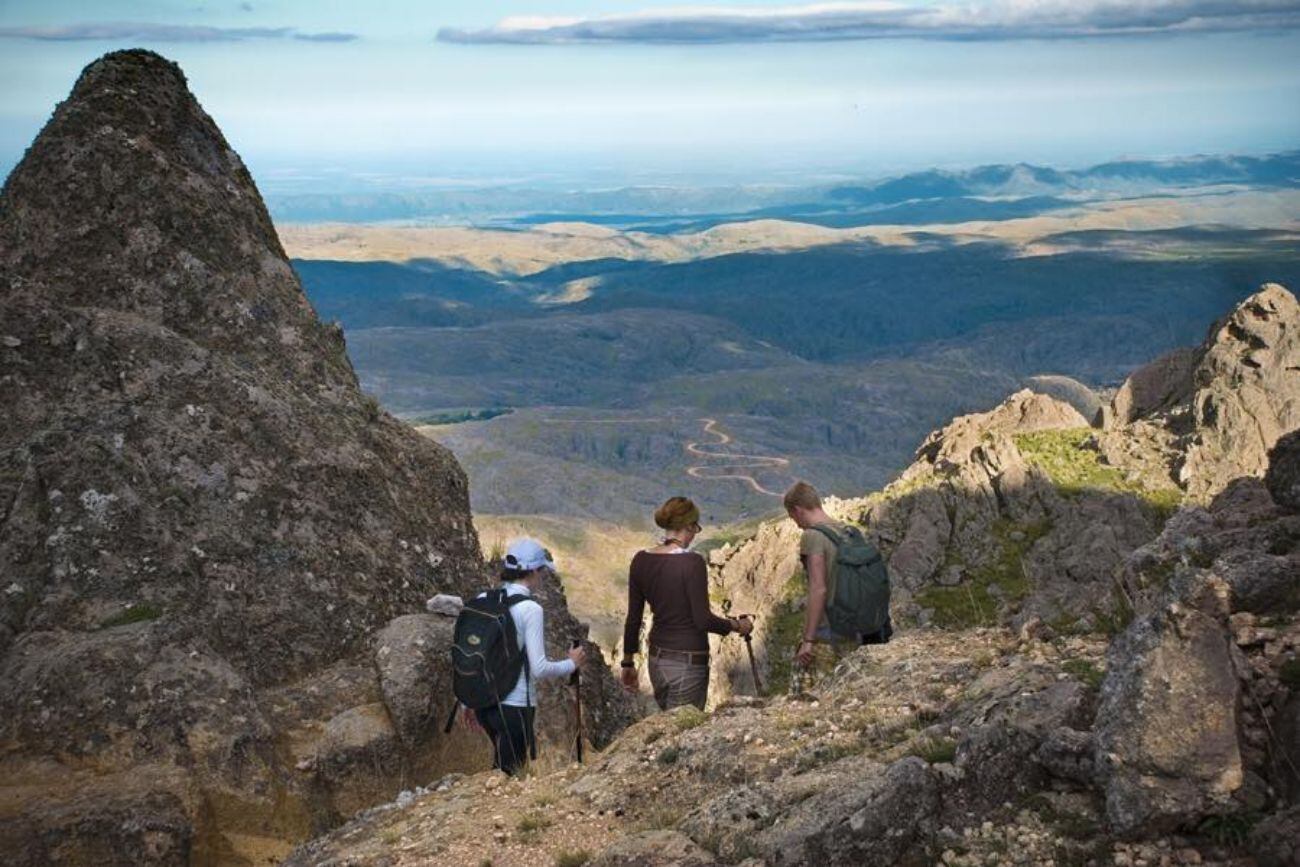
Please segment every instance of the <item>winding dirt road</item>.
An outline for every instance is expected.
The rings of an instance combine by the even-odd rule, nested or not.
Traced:
[[[738,471],[765,469],[788,468],[790,461],[786,458],[771,456],[752,455],[715,450],[733,443],[733,438],[719,428],[717,419],[701,418],[704,433],[717,439],[711,443],[689,442],[683,447],[687,453],[701,459],[724,459],[727,463],[717,464],[704,464],[688,467],[685,471],[689,477],[704,480],[720,480],[733,479],[746,483],[756,492],[764,495],[778,497],[783,494],[765,488],[752,474]],[[554,424],[624,424],[657,423],[672,420],[660,418],[625,418],[603,419],[577,418],[542,418],[543,423]]]
[[[717,438],[715,442],[702,444],[698,442],[686,443],[685,450],[692,456],[707,459],[727,459],[729,463],[692,466],[685,471],[690,477],[707,480],[735,479],[745,482],[758,493],[771,496],[781,496],[781,493],[767,489],[750,474],[737,471],[789,467],[789,460],[781,457],[740,454],[728,451],[708,451],[704,449],[717,449],[731,443],[733,438],[718,428],[717,420],[703,417],[704,433]]]

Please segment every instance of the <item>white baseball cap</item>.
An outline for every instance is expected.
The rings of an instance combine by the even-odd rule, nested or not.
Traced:
[[[525,537],[512,541],[507,547],[504,559],[504,569],[511,571],[527,572],[543,567],[555,570],[555,565],[549,552],[535,539]]]

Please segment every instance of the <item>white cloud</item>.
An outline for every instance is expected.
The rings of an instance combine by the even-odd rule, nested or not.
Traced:
[[[441,29],[439,41],[464,43],[558,44],[577,43],[644,43],[699,44],[747,42],[857,40],[895,38],[947,40],[1006,40],[1036,38],[1081,38],[1162,33],[1253,31],[1300,28],[1300,3],[1295,0],[991,0],[980,4],[945,2],[929,4],[882,0],[762,8],[688,7],[586,18],[514,17],[482,30]]]
[[[341,42],[352,41],[358,38],[354,33],[303,33],[289,27],[263,27],[231,28],[185,25],[172,25],[142,22],[83,22],[57,26],[0,27],[0,38],[46,41],[102,41],[143,40],[155,42],[213,42],[293,38],[301,40],[323,42]]]

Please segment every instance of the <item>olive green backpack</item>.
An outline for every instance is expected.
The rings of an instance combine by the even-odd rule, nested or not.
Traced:
[[[827,525],[815,525],[812,529],[819,531],[836,546],[835,582],[826,607],[826,617],[832,631],[839,635],[849,636],[864,635],[879,632],[888,620],[891,589],[887,567],[880,553],[863,535],[859,528],[848,524],[840,534]]]

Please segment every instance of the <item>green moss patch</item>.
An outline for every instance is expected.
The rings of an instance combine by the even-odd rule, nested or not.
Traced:
[[[1090,490],[1134,495],[1163,520],[1172,514],[1183,502],[1183,494],[1179,489],[1167,486],[1151,487],[1137,481],[1130,481],[1121,470],[1104,463],[1096,447],[1092,428],[1044,431],[1015,435],[1014,441],[1025,460],[1042,471],[1066,497],[1077,497]]]
[[[151,603],[139,603],[130,606],[125,610],[103,622],[100,628],[110,628],[135,623],[156,620],[162,616],[162,610]]]
[[[1050,524],[1045,523],[1028,525],[1002,520],[993,525],[993,535],[997,546],[995,556],[988,562],[970,571],[962,584],[952,587],[928,586],[915,596],[917,604],[932,611],[932,623],[943,628],[965,628],[994,625],[999,622],[1002,604],[1017,602],[1027,597],[1032,587],[1023,565],[1023,558],[1031,546],[1050,531]]]
[[[1083,659],[1071,659],[1064,662],[1062,666],[1063,670],[1073,676],[1091,689],[1098,689],[1104,678],[1104,672],[1090,661]]]

